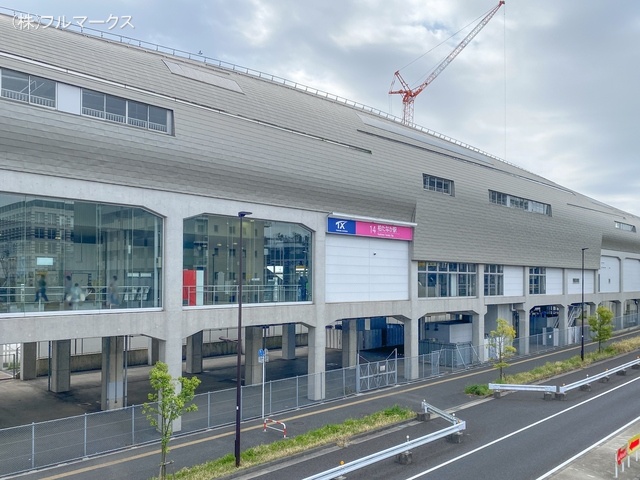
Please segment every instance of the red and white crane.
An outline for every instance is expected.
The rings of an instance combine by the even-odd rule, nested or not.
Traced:
[[[393,81],[390,89],[389,94],[398,94],[402,95],[403,109],[403,123],[409,125],[413,125],[414,107],[414,100],[453,60],[471,41],[486,25],[505,2],[501,0],[479,23],[458,45],[434,70],[420,86],[412,89],[402,77],[399,71],[395,72]],[[394,86],[396,77],[399,81],[402,87],[394,91]]]

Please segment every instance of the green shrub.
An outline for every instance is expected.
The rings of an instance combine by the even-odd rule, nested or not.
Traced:
[[[487,384],[474,384],[466,386],[464,392],[467,394],[481,396],[485,396],[491,394],[491,390],[489,389]]]

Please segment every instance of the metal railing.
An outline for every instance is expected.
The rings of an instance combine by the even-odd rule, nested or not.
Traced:
[[[307,290],[302,290],[296,285],[281,285],[249,283],[243,286],[243,303],[267,303],[311,301],[311,292]],[[237,303],[238,285],[227,285],[183,286],[183,302],[185,306],[229,305]]]
[[[640,358],[619,366],[608,369],[596,375],[588,376],[584,379],[565,385],[559,386],[557,389],[557,393],[561,395],[565,394],[568,391],[588,385],[594,381],[607,378],[612,374],[623,372],[630,368],[637,368],[640,364]]]
[[[0,379],[7,378],[16,378],[18,374],[20,368],[19,361],[19,352],[18,351],[14,352],[8,352],[0,353]]]
[[[491,390],[514,391],[532,391],[539,392],[556,393],[557,387],[554,385],[543,385],[521,384],[511,384],[489,383],[487,387]]]
[[[151,307],[152,300],[150,296],[151,287],[130,285],[116,287],[116,294],[117,302],[113,302],[107,286],[91,285],[80,285],[81,295],[77,300],[72,302],[68,297],[70,293],[62,286],[50,287],[46,288],[46,295],[37,295],[38,287],[21,285],[14,287],[5,287],[0,290],[0,313],[15,313],[48,312],[71,310],[92,310],[122,308],[144,308]]]
[[[385,459],[408,452],[413,448],[418,447],[449,436],[458,434],[466,429],[466,422],[456,419],[457,421],[451,426],[430,434],[399,444],[395,446],[358,459],[305,478],[304,480],[331,480],[337,478],[344,474],[355,471],[374,464]]]

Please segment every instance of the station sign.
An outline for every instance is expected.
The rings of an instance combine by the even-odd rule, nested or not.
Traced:
[[[413,228],[408,226],[403,226],[374,222],[368,222],[356,220],[350,220],[332,217],[328,217],[327,229],[327,233],[332,233],[345,235],[360,236],[409,241],[413,240]]]

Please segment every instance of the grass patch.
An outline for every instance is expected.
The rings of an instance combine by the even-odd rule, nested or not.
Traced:
[[[516,384],[527,384],[547,379],[562,374],[577,370],[593,363],[619,355],[631,352],[640,348],[640,337],[634,337],[634,338],[622,340],[611,344],[605,348],[600,352],[594,352],[586,354],[583,362],[578,354],[564,361],[548,362],[542,366],[533,369],[529,371],[506,376],[505,383]]]
[[[170,478],[192,480],[207,480],[237,473],[238,471],[279,459],[287,457],[315,448],[335,443],[341,446],[347,445],[350,439],[354,436],[415,418],[416,414],[409,409],[397,405],[388,409],[357,419],[349,419],[341,424],[330,424],[309,432],[294,437],[260,445],[241,452],[241,468],[235,468],[235,456],[230,454],[213,461],[180,470],[171,476]]]
[[[466,395],[467,394],[481,396],[486,396],[492,393],[490,389],[489,389],[487,384],[474,384],[466,386],[464,391]]]
[[[596,362],[640,349],[640,337],[636,337],[615,342],[604,348],[599,352],[594,352],[586,354],[583,362],[578,354],[575,356],[563,361],[550,362],[526,372],[522,372],[510,375],[506,375],[504,381],[497,381],[494,383],[521,384],[529,384],[547,379],[582,368]],[[487,384],[476,384],[466,386],[464,392],[471,395],[485,396],[492,393]]]

